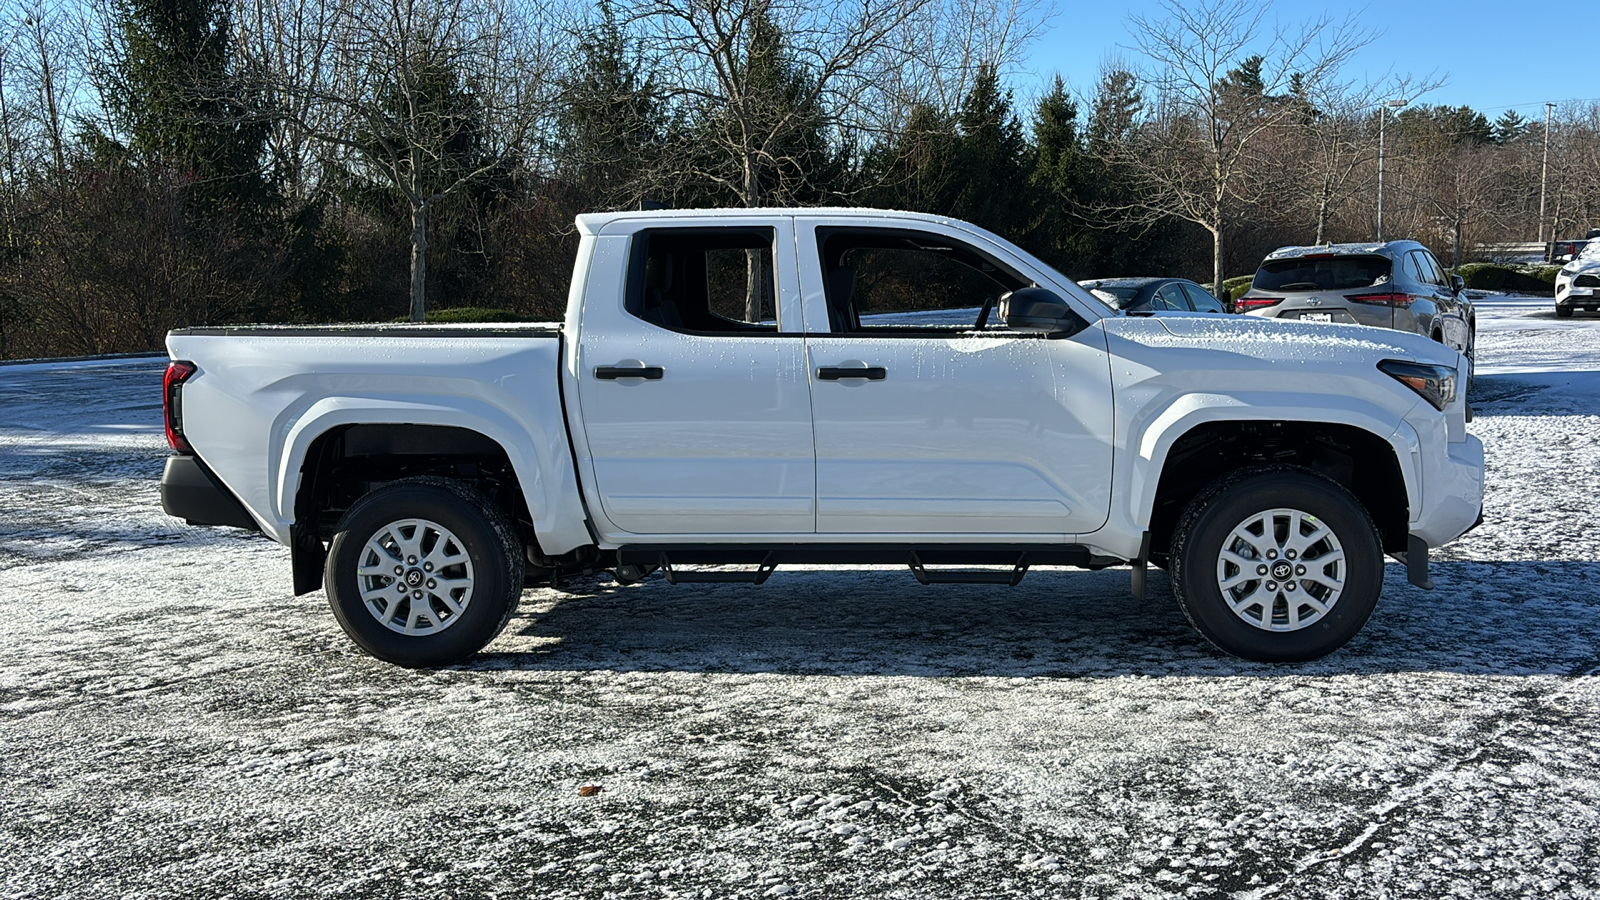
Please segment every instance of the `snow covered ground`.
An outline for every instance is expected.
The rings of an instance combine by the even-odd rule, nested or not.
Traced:
[[[1187,626],[1157,573],[1149,602],[1129,600],[1126,571],[1033,573],[1018,587],[919,587],[903,570],[778,572],[765,587],[589,584],[574,592],[530,591],[507,633],[470,667],[410,673],[362,657],[341,635],[320,595],[291,597],[287,551],[260,538],[185,526],[160,514],[160,361],[0,367],[0,888],[10,898],[199,897],[1483,897],[1575,897],[1600,895],[1600,501],[1600,318],[1555,319],[1548,300],[1480,300],[1482,350],[1474,429],[1488,444],[1489,494],[1485,525],[1438,554],[1434,593],[1412,589],[1393,565],[1375,618],[1351,646],[1323,661],[1289,668],[1222,658]]]

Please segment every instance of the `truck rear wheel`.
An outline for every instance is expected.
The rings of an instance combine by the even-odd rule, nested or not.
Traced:
[[[1365,509],[1342,487],[1307,470],[1281,469],[1240,474],[1195,498],[1182,517],[1173,537],[1171,579],[1175,595],[1190,622],[1212,643],[1232,655],[1261,662],[1296,662],[1314,659],[1337,650],[1358,633],[1372,613],[1382,588],[1383,558],[1377,532]]]
[[[330,548],[324,584],[333,613],[349,637],[366,652],[389,663],[412,668],[447,665],[466,659],[485,647],[502,629],[514,611],[523,586],[523,561],[513,527],[506,515],[472,487],[444,478],[415,478],[394,482],[361,498],[342,516]]]

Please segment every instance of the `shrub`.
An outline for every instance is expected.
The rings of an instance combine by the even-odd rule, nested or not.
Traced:
[[[1555,276],[1560,267],[1552,266],[1515,265],[1483,262],[1463,264],[1457,271],[1462,277],[1467,287],[1471,289],[1517,293],[1553,294]]]
[[[1230,304],[1248,291],[1255,275],[1251,274],[1225,279],[1222,286],[1227,295],[1218,295],[1220,299]]]

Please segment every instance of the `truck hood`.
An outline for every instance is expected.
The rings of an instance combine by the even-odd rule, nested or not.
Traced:
[[[1118,344],[1128,353],[1142,357],[1148,352],[1177,353],[1196,363],[1219,366],[1293,363],[1298,368],[1330,368],[1343,370],[1356,363],[1366,372],[1383,359],[1396,359],[1456,366],[1458,355],[1456,351],[1418,335],[1374,327],[1304,322],[1241,316],[1164,316],[1156,317],[1116,317],[1103,320],[1112,343],[1112,352],[1119,356]]]
[[[1381,361],[1389,359],[1462,367],[1458,352],[1419,335],[1371,327],[1285,321],[1239,316],[1188,317],[1118,317],[1103,319],[1119,409],[1139,422],[1198,396],[1208,397],[1200,406],[1247,408],[1274,418],[1316,418],[1335,415],[1337,421],[1358,422],[1386,435],[1396,421],[1425,403],[1416,393],[1376,368]]]

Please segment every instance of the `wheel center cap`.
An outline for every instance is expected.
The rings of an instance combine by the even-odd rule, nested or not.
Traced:
[[[405,578],[406,582],[412,586],[420,585],[424,579],[424,575],[422,571],[418,569],[412,569],[407,572]]]
[[[1281,561],[1273,565],[1272,570],[1273,577],[1277,580],[1287,580],[1293,573],[1293,566],[1285,561]]]

